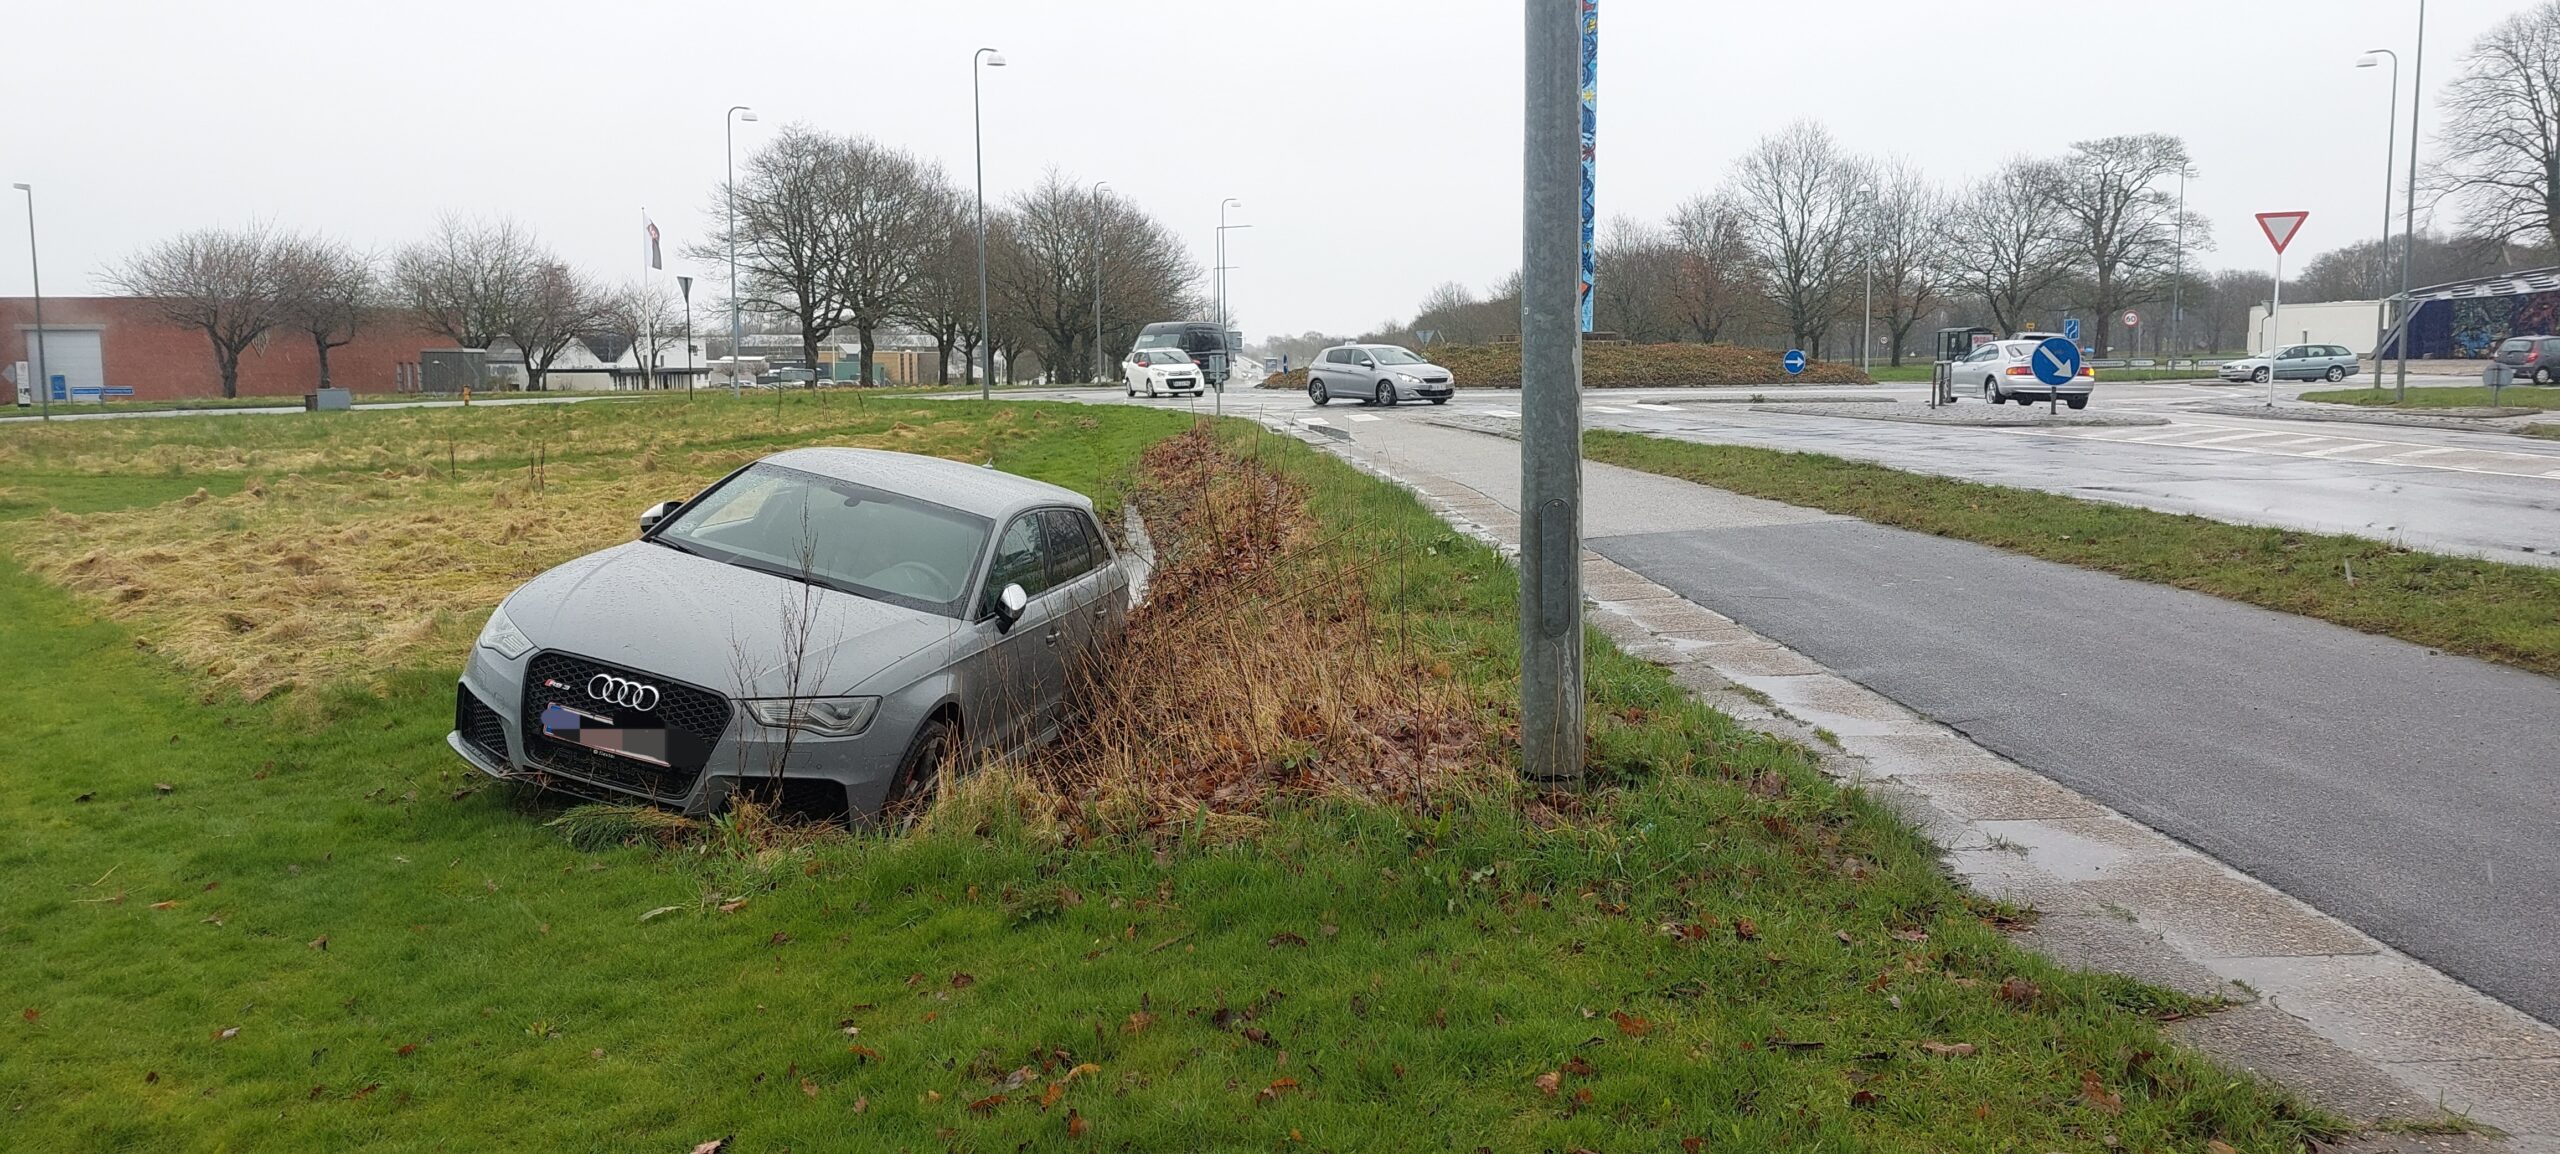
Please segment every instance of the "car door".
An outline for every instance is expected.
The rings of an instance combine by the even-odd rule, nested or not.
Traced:
[[[1058,603],[1048,627],[1054,641],[1061,678],[1055,710],[1061,718],[1068,703],[1102,672],[1095,663],[1100,658],[1095,648],[1104,600],[1103,562],[1108,560],[1107,550],[1097,556],[1099,541],[1088,535],[1085,515],[1071,508],[1043,510],[1044,545],[1048,559],[1052,598]]]
[[[1016,517],[1002,531],[979,596],[977,627],[986,633],[986,645],[963,695],[967,721],[983,738],[984,747],[997,752],[1009,751],[1047,731],[1064,677],[1052,625],[1058,602],[1051,595],[1045,522],[1037,510]],[[1021,585],[1029,601],[1022,616],[1007,630],[996,612],[1000,592],[1009,584]]]

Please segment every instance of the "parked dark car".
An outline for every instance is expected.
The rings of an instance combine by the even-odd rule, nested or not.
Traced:
[[[1201,369],[1203,379],[1210,388],[1222,388],[1230,375],[1229,360],[1231,349],[1240,342],[1221,338],[1220,326],[1210,321],[1155,322],[1144,327],[1132,349],[1172,348],[1184,351]]]
[[[2495,355],[2496,362],[2514,370],[2517,378],[2539,384],[2551,384],[2560,379],[2560,336],[2527,335],[2508,338],[2498,346]]]

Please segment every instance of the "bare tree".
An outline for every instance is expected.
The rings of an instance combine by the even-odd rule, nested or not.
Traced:
[[[2430,183],[2461,204],[2469,233],[2499,243],[2520,242],[2536,247],[2560,246],[2560,0],[2544,0],[2498,24],[2476,41],[2467,55],[2463,73],[2446,89],[2440,158]]]
[[[861,381],[873,381],[876,330],[898,318],[924,288],[931,248],[945,224],[944,210],[954,193],[939,168],[920,163],[911,155],[864,138],[837,139],[832,150],[833,179],[820,184],[832,196],[824,224],[836,232],[833,263],[825,267],[826,289],[841,311],[842,321],[858,334]]]
[[[601,290],[582,276],[556,260],[546,260],[534,268],[509,314],[504,334],[524,355],[531,390],[545,389],[550,367],[571,342],[601,327],[613,303],[613,295]]]
[[[1866,182],[1868,165],[1841,150],[1826,128],[1808,119],[1763,139],[1738,162],[1729,183],[1729,194],[1744,241],[1750,246],[1783,313],[1793,342],[1819,356],[1823,335],[1848,307],[1859,285],[1854,245],[1860,187]]]
[[[1099,248],[1106,342],[1132,344],[1141,325],[1193,315],[1203,303],[1186,287],[1197,282],[1201,273],[1173,232],[1123,198],[1096,199],[1082,182],[1053,168],[1035,187],[1018,194],[990,226],[990,271],[999,351],[1008,352],[1007,360],[1033,349],[1054,380],[1080,381],[1093,369],[1096,252]]]
[[[2249,349],[2255,347],[2256,335],[2249,330],[2249,314],[2252,307],[2265,304],[2271,299],[2273,279],[2267,272],[2227,269],[2212,274],[2208,281],[2208,293],[2191,314],[2201,323],[2206,347],[2210,350]]]
[[[376,318],[380,309],[381,284],[374,258],[340,242],[313,237],[286,242],[282,260],[282,322],[310,336],[316,352],[318,388],[331,388],[330,350],[350,344],[362,329]]]
[[[1943,303],[1946,276],[1944,257],[1948,247],[1944,232],[1949,199],[1926,175],[1906,161],[1895,161],[1877,170],[1867,243],[1875,293],[1889,336],[1891,365],[1901,365],[1911,329]]]
[[[186,233],[139,252],[108,272],[107,279],[128,294],[145,299],[169,322],[204,332],[215,349],[223,397],[237,397],[240,354],[253,342],[285,319],[285,253],[291,243],[261,222],[237,230],[204,229]]]
[[[736,192],[735,248],[743,279],[740,304],[752,311],[791,318],[796,323],[807,365],[819,364],[818,346],[851,319],[838,266],[845,258],[844,204],[850,192],[844,186],[843,142],[827,132],[793,124],[751,156]],[[688,254],[703,261],[726,260],[732,238],[725,223],[707,239],[688,248]],[[717,208],[709,215],[725,221],[725,210]]]
[[[936,383],[950,385],[950,368],[955,350],[963,352],[964,383],[975,384],[974,352],[977,346],[976,237],[973,208],[954,191],[937,207],[937,222],[921,243],[922,267],[916,286],[898,313],[900,322],[933,340],[937,348]]]
[[[2072,263],[2068,221],[2054,191],[2061,178],[2050,162],[2019,157],[1968,189],[1949,216],[1948,270],[1951,284],[1981,301],[1991,310],[1996,326],[2006,332],[2022,329],[2029,309],[2042,301],[2067,278]]]
[[[2117,314],[2129,304],[2147,300],[2173,269],[2180,234],[2176,200],[2157,185],[2188,167],[2189,157],[2183,142],[2171,135],[2152,133],[2079,141],[2053,171],[2060,178],[2054,196],[2069,225],[2068,237],[2077,274],[2086,279],[2086,303],[2094,312],[2093,345],[2098,356],[2108,355]],[[2208,245],[2208,221],[2190,213],[2185,238],[2190,248]]]
[[[1737,214],[1728,200],[1700,195],[1681,205],[1672,216],[1670,228],[1679,261],[1673,288],[1673,308],[1680,323],[1694,339],[1705,344],[1731,339],[1731,328],[1765,299],[1765,289]]]
[[[548,258],[530,232],[510,219],[483,221],[448,215],[440,220],[432,237],[402,249],[394,260],[391,281],[395,296],[421,321],[463,348],[485,349],[506,334],[533,278]]]
[[[1595,254],[1594,327],[1640,343],[1661,343],[1676,339],[1680,326],[1673,294],[1680,272],[1680,253],[1665,230],[1620,216],[1611,221]]]

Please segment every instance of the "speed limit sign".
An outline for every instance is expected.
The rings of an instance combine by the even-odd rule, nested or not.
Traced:
[[[2122,320],[2125,327],[2130,328],[2138,327],[2140,321],[2140,316],[2138,312],[2128,311],[2123,314]]]

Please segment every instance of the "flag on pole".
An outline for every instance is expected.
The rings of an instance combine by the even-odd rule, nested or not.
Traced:
[[[660,231],[644,210],[644,226],[646,242],[646,254],[648,267],[654,270],[663,270],[663,265],[660,241]]]

